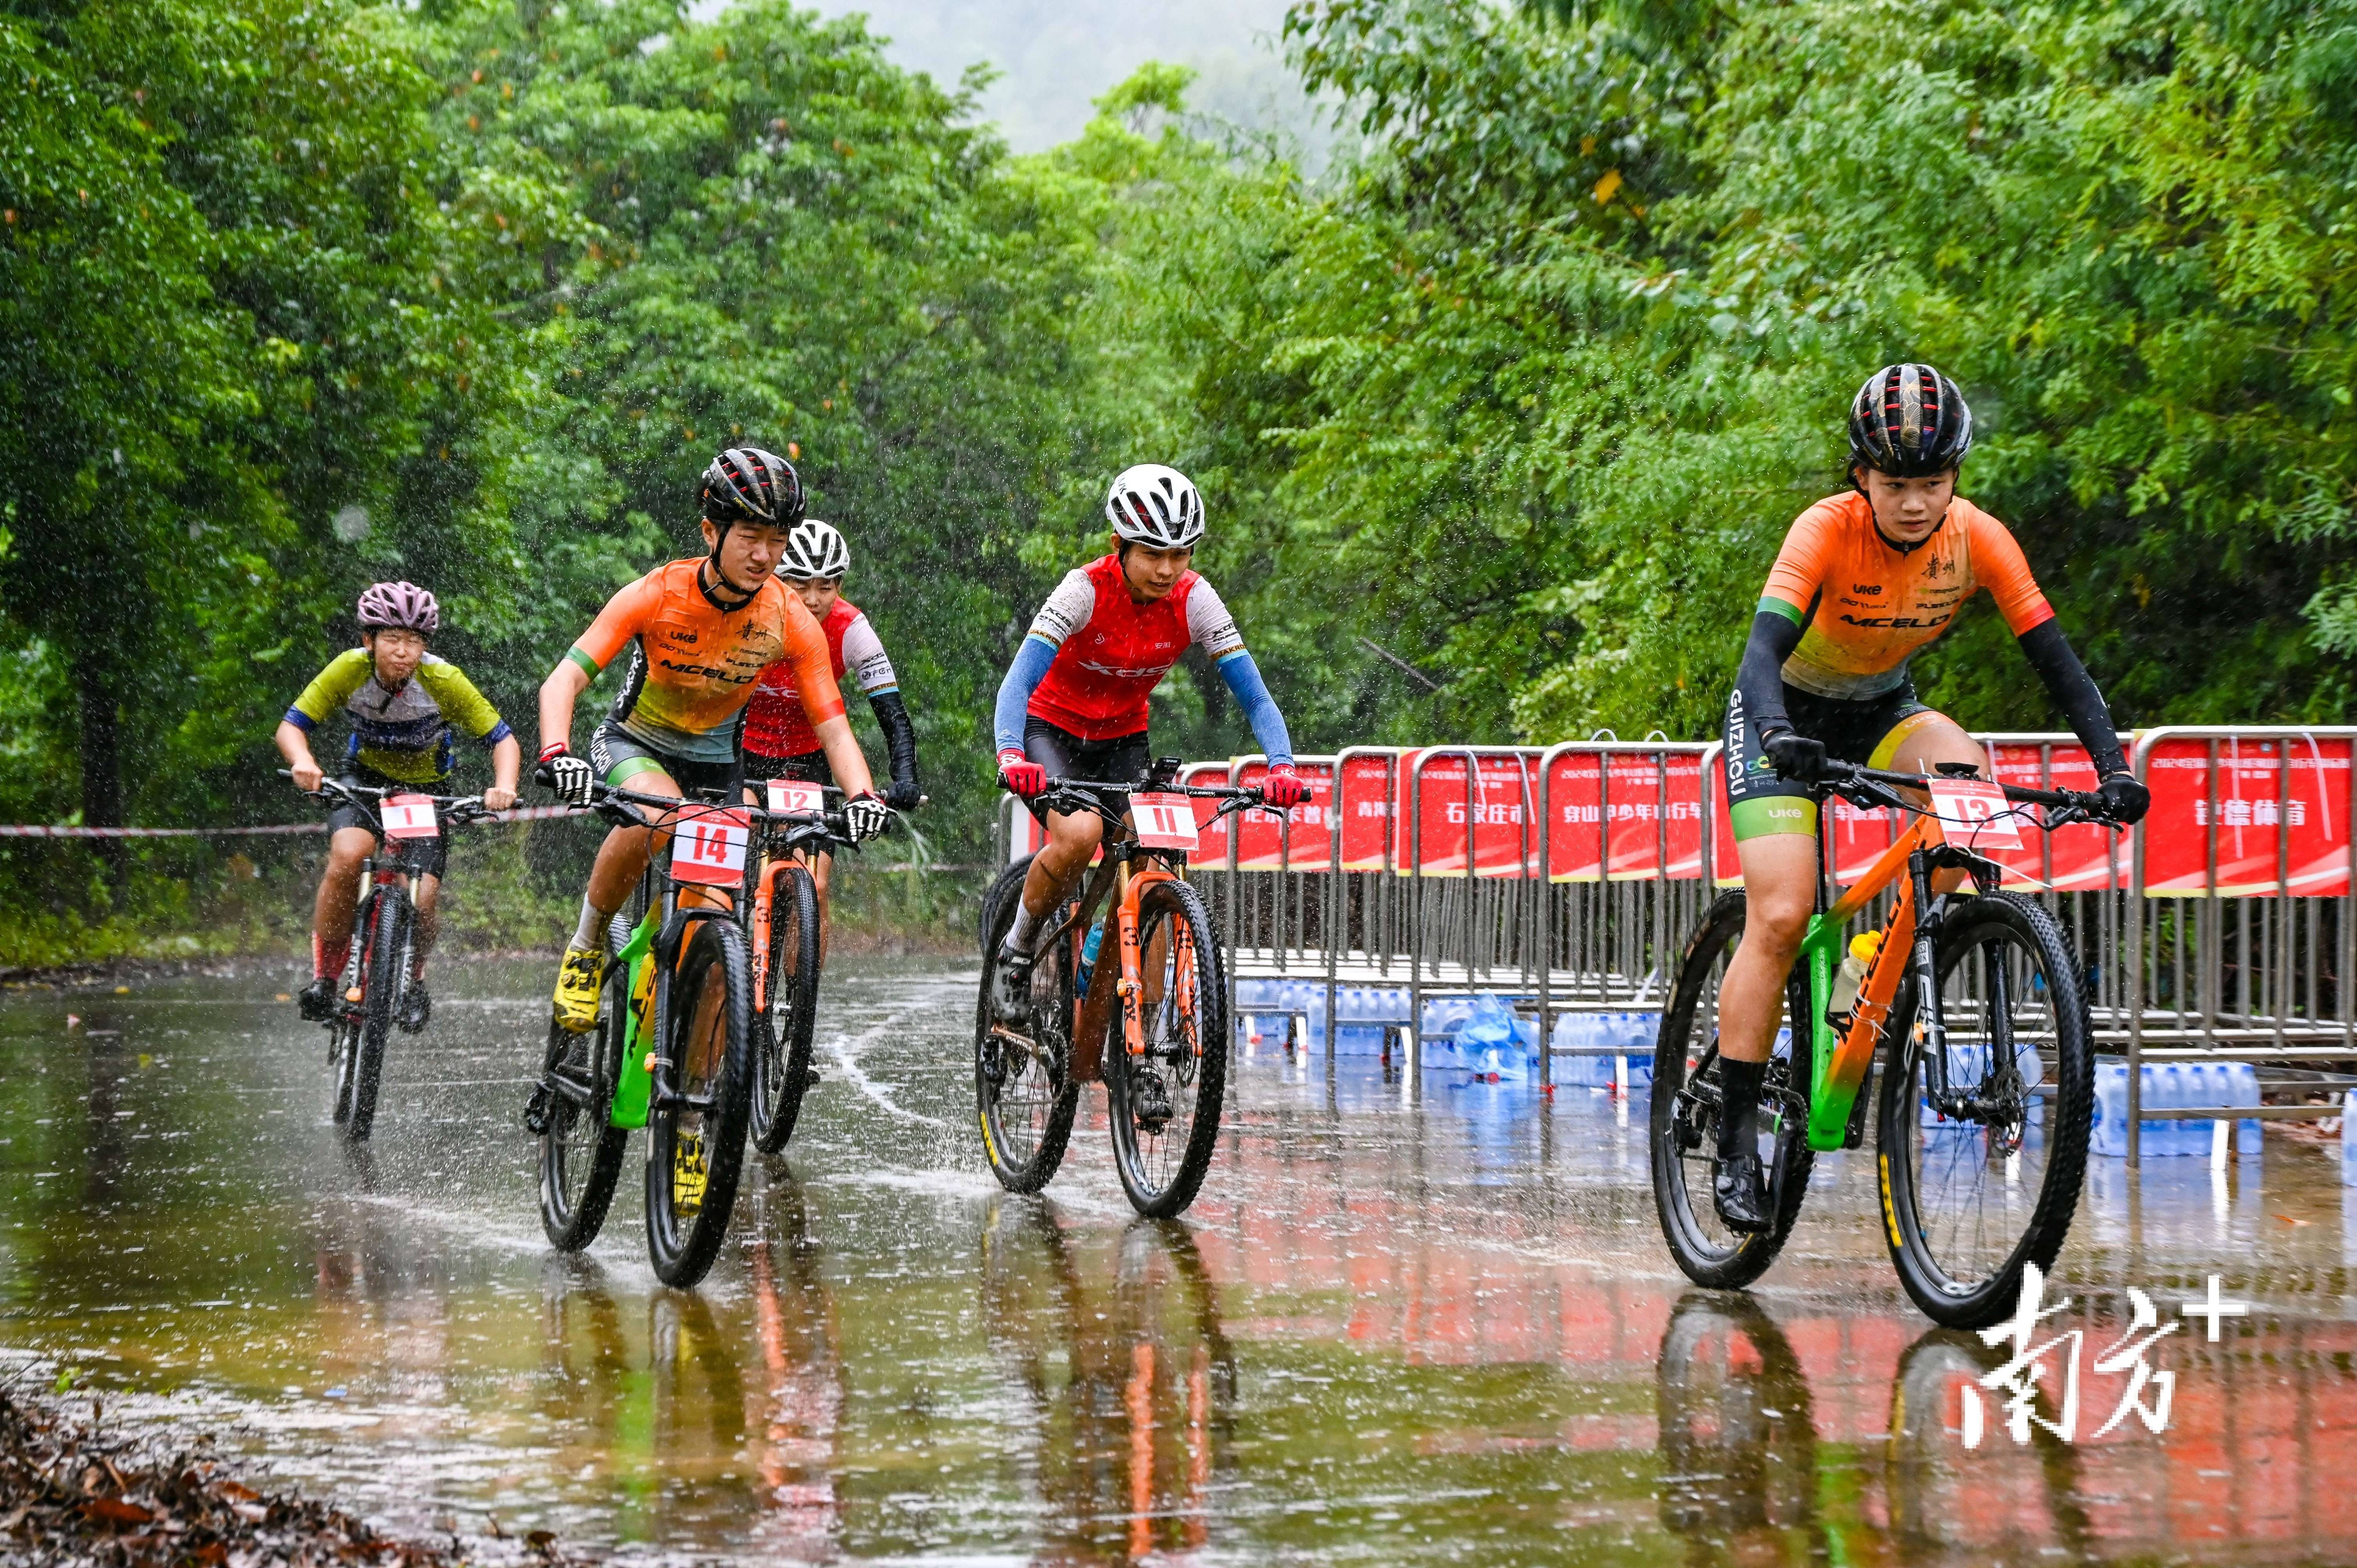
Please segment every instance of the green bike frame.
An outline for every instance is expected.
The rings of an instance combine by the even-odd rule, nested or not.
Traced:
[[[639,981],[653,961],[652,950],[660,911],[660,905],[651,906],[613,961],[633,977],[624,1009],[622,1056],[610,1116],[611,1126],[639,1130],[646,1125],[651,1102],[651,1076],[640,1037],[651,1025],[635,1003],[641,990]],[[653,988],[650,985],[644,988],[651,1001]]]
[[[1807,979],[1811,1050],[1810,1112],[1806,1132],[1811,1149],[1826,1153],[1843,1148],[1863,1072],[1844,1077],[1836,1072],[1836,1050],[1841,1039],[1826,1018],[1835,972],[1843,946],[1845,918],[1823,912],[1812,917],[1801,947]]]

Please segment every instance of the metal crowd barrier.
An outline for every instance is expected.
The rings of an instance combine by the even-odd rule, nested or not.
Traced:
[[[1230,943],[1230,978],[1322,982],[1328,1052],[1333,1049],[1344,987],[1403,987],[1411,1069],[1429,998],[1491,994],[1536,1015],[1543,1081],[1557,1054],[1555,1024],[1564,1014],[1660,1006],[1686,934],[1718,888],[1740,884],[1714,745],[1599,736],[1551,746],[1356,747],[1297,760],[1312,797],[1283,819],[1258,812],[1210,828],[1191,872]],[[2135,737],[2133,768],[2154,792],[2153,814],[2125,838],[2091,826],[2024,835],[2021,850],[1998,853],[2011,885],[2040,896],[2081,953],[2098,1046],[2129,1064],[2128,1159],[2137,1161],[2142,1120],[2339,1114],[2339,1106],[2143,1108],[2141,1066],[2150,1060],[2240,1061],[2277,1067],[2357,1060],[2357,909],[2350,869],[2351,821],[2357,816],[2356,726],[2158,728]],[[1980,734],[2002,779],[2044,787],[2093,788],[2093,766],[2068,734]],[[1828,885],[1852,880],[1900,829],[1893,820],[1834,804],[1821,833]],[[1254,782],[1265,762],[1258,756],[1189,768],[1189,781]],[[1003,819],[1009,854],[1026,853],[1028,816]]]

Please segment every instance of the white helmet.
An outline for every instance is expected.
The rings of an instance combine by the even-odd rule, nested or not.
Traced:
[[[1193,548],[1204,533],[1203,503],[1195,487],[1183,474],[1168,466],[1148,463],[1134,466],[1123,471],[1111,485],[1104,513],[1121,540],[1159,549]]]
[[[840,578],[846,573],[849,563],[847,545],[839,532],[823,521],[806,519],[791,528],[786,548],[775,570],[779,576],[790,579]]]

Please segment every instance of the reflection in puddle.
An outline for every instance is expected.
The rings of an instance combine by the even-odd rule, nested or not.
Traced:
[[[1245,1060],[1210,1187],[1183,1224],[1135,1221],[1113,1178],[1099,1104],[1088,1107],[1049,1197],[1013,1197],[991,1183],[963,1122],[970,974],[845,965],[829,982],[819,1041],[831,1064],[788,1158],[754,1174],[729,1251],[701,1291],[663,1291],[645,1266],[634,1182],[589,1255],[554,1255],[538,1233],[530,1148],[511,1126],[544,996],[540,966],[468,965],[425,1035],[396,1044],[375,1144],[353,1153],[332,1136],[318,1036],[232,982],[182,981],[108,1003],[97,1038],[66,1035],[62,997],[0,999],[0,1070],[18,1113],[0,1133],[0,1348],[74,1363],[117,1418],[194,1425],[402,1531],[556,1530],[571,1547],[639,1560],[1311,1563],[2280,1562],[2357,1559],[2357,1333],[2347,1321],[2344,1192],[2320,1155],[2286,1144],[2222,1172],[2157,1160],[2138,1183],[2099,1161],[2056,1288],[2096,1302],[2090,1343],[2108,1340],[2126,1283],[2173,1305],[2215,1273],[2255,1309],[2215,1343],[2181,1332],[2155,1359],[2180,1376],[2169,1432],[1963,1447],[1960,1391],[1999,1359],[1973,1337],[1933,1332],[1899,1296],[1882,1248],[1865,1154],[1824,1159],[1802,1230],[1756,1296],[1690,1291],[1663,1258],[1646,1184],[1643,1106],[1435,1074],[1411,1101],[1374,1058]]]

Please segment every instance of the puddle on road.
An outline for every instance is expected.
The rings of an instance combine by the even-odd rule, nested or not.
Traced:
[[[1000,1195],[970,1133],[970,972],[846,962],[828,979],[816,1089],[790,1158],[752,1182],[730,1254],[698,1293],[660,1290],[646,1266],[632,1182],[590,1254],[564,1259],[542,1241],[518,1107],[545,995],[540,966],[446,964],[434,1026],[394,1042],[374,1148],[355,1158],[328,1126],[323,1038],[258,980],[157,983],[124,998],[22,993],[0,1002],[0,1073],[16,1112],[0,1135],[0,1346],[78,1366],[116,1418],[206,1430],[400,1531],[554,1529],[580,1549],[681,1561],[1225,1562],[1502,1563],[2144,1560],[2212,1562],[2357,1559],[2357,1423],[2341,1187],[2321,1156],[2282,1142],[2215,1179],[2203,1160],[2153,1161],[2138,1190],[2098,1160],[2057,1289],[2102,1300],[2089,1330],[2080,1444],[2011,1442],[1995,1394],[1980,1449],[1963,1447],[1964,1388],[2003,1359],[1971,1337],[1936,1333],[1900,1297],[1880,1244],[1865,1156],[1828,1157],[1789,1252],[1751,1297],[1690,1291],[1662,1251],[1646,1181],[1642,1103],[1626,1122],[1602,1096],[1429,1076],[1413,1106],[1372,1058],[1245,1060],[1212,1179],[1183,1225],[1134,1221],[1114,1181],[1098,1110],[1045,1200]],[[2154,1437],[2135,1421],[2092,1443],[2125,1383],[2091,1369],[2126,1323],[2118,1286],[2144,1285],[2169,1322],[2212,1273],[2254,1309],[2212,1345],[2192,1323],[2151,1355],[2178,1379],[2169,1430]]]

